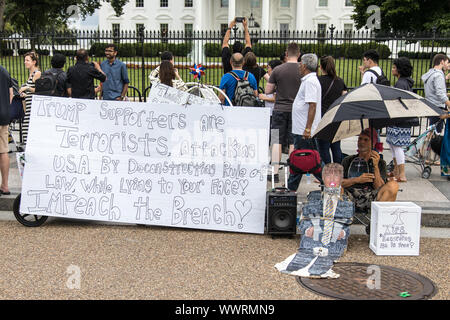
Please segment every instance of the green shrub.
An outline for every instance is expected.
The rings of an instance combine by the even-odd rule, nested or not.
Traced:
[[[53,53],[58,53],[62,54],[67,57],[74,57],[76,54],[76,50],[54,50]]]
[[[286,50],[287,44],[262,44],[258,43],[253,46],[253,50],[254,52],[257,57],[279,57]]]
[[[434,55],[438,53],[439,52],[413,52],[403,51],[399,51],[398,53],[398,57],[406,57],[410,59],[431,59]]]
[[[89,50],[89,54],[90,56],[103,57],[105,56],[105,49],[108,44],[109,43],[102,43],[98,42],[92,44],[90,49]]]
[[[214,43],[206,43],[204,46],[204,50],[206,57],[221,57],[221,55],[222,49],[220,44]]]
[[[8,56],[13,55],[13,50],[7,48],[7,41],[1,41],[0,44],[0,55],[4,56]]]
[[[361,44],[362,50],[363,48],[363,53],[368,50],[371,49],[376,49],[380,57],[380,59],[387,59],[391,55],[391,51],[387,45],[377,43],[372,41],[372,42]]]
[[[365,50],[363,49],[361,45],[357,44],[348,44],[344,46],[344,54],[345,58],[356,59],[361,59],[363,54]]]
[[[118,47],[118,57],[135,57],[137,52],[136,51],[136,47],[137,45],[133,43],[126,43],[122,44],[119,44]]]

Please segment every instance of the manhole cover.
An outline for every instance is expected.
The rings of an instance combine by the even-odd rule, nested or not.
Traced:
[[[297,281],[305,288],[318,294],[338,299],[349,300],[417,300],[428,299],[435,295],[437,290],[433,282],[427,278],[415,273],[408,271],[391,267],[357,263],[336,263],[332,269],[341,276],[336,279],[314,279],[301,277],[297,277]],[[376,280],[377,275],[380,275],[379,281]]]

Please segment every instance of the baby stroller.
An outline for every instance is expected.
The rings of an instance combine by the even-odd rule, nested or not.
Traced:
[[[435,134],[435,130],[439,122],[431,125],[421,134],[415,139],[411,143],[411,144],[403,148],[404,149],[405,157],[406,162],[415,164],[421,166],[422,172],[421,176],[425,179],[429,179],[432,170],[430,166],[426,162],[429,158],[432,150],[431,143],[433,138]],[[388,170],[392,170],[394,166],[393,161],[391,161],[388,166]]]

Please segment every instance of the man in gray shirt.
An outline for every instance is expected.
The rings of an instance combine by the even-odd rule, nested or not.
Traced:
[[[436,54],[433,59],[433,66],[428,72],[424,74],[421,78],[424,83],[425,98],[437,106],[444,110],[450,110],[450,102],[447,93],[445,80],[445,76],[444,72],[449,69],[449,58],[444,54]],[[439,117],[430,118],[430,123],[433,124],[439,121]],[[443,126],[441,122],[436,129],[437,132],[440,133]]]
[[[289,144],[289,153],[293,151],[292,120],[292,105],[299,89],[301,81],[298,64],[298,59],[300,56],[300,49],[296,43],[289,43],[286,54],[287,58],[287,62],[274,69],[270,77],[265,89],[266,94],[276,93],[275,103],[272,118],[271,128],[272,136],[272,163],[279,163],[281,159],[282,144]],[[275,179],[277,183],[279,179],[278,175],[279,165],[274,165]]]

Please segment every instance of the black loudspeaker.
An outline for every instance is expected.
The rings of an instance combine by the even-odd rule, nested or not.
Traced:
[[[267,219],[266,223],[267,229],[267,234],[275,236],[291,236],[296,234],[297,203],[297,196],[295,192],[283,189],[267,192]]]

